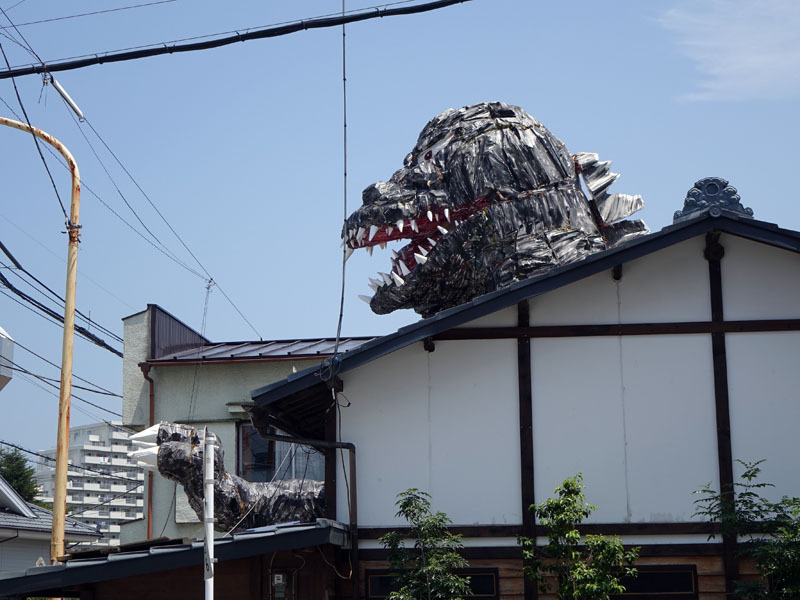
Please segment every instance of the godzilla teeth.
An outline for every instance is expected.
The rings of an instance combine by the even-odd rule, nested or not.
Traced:
[[[400,232],[402,233],[404,225],[404,221],[401,219],[396,222],[396,225]]]
[[[399,267],[402,275],[406,276],[410,274],[410,270],[405,264],[403,261],[398,261]]]
[[[368,246],[367,248],[367,252],[368,252],[370,256],[372,256],[374,247],[372,246]]]
[[[363,236],[365,232],[365,230],[363,227],[359,227],[356,234],[356,243],[360,243]]]
[[[386,242],[383,242],[379,244],[379,245],[381,249],[385,249],[386,247]]]
[[[348,246],[345,251],[345,261],[347,261],[353,253],[354,251],[354,249]]]
[[[447,221],[450,222],[450,213],[449,208],[445,208],[444,210],[444,214]]]
[[[399,257],[399,253],[395,250],[393,248],[392,252],[394,259],[400,258]]]
[[[393,279],[397,286],[403,286],[405,282],[403,278],[398,275],[394,272],[392,272],[391,275],[392,279]]]
[[[368,304],[368,306],[371,302],[371,297],[364,295],[358,295],[358,298],[362,300]]]
[[[343,238],[339,246],[340,248],[344,247],[345,244],[347,240],[345,239],[347,238]]]
[[[380,275],[383,280],[387,285],[392,283],[392,280],[389,274],[382,272],[377,273]]]
[[[433,222],[434,218],[433,219],[433,214],[431,210],[428,210],[427,213],[427,217],[429,221],[429,222]]]
[[[420,254],[416,253],[414,253],[414,257],[417,263],[421,265],[422,265],[426,263],[428,259],[424,256]]]
[[[416,221],[413,218],[410,222],[411,227],[413,231],[418,233],[419,231]]]
[[[371,286],[373,290],[377,291],[377,287],[381,287],[386,284],[381,280],[379,280],[369,277],[371,278],[368,278],[370,285]]]
[[[424,256],[427,256],[428,254],[428,250],[427,250],[422,246],[420,245],[418,248],[420,253]]]
[[[379,227],[375,225],[371,225],[370,228],[368,239],[368,241],[371,241],[379,230]]]
[[[444,235],[446,235],[448,232],[449,231],[440,225],[436,228]]]
[[[373,283],[371,279],[368,285],[374,291],[372,292],[377,292],[377,288],[378,288],[377,284]]]
[[[390,236],[394,228],[390,226],[387,226],[386,230],[387,236]]]
[[[431,244],[431,248],[432,248],[436,245],[436,241],[431,238],[427,238],[427,241]]]

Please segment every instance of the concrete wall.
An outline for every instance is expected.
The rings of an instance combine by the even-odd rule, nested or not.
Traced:
[[[149,426],[149,405],[148,386],[138,365],[149,358],[150,336],[150,311],[145,311],[132,315],[123,320],[123,424],[127,427],[139,429]]]
[[[543,338],[532,339],[532,378],[535,493],[538,502],[550,496],[564,478],[582,472],[589,501],[598,506],[591,522],[683,522],[695,520],[693,491],[708,483],[719,488],[713,362],[710,334]],[[396,525],[394,495],[412,486],[432,493],[434,508],[445,511],[456,524],[521,524],[516,340],[437,342],[432,354],[415,344],[342,375],[351,406],[342,409],[342,440],[354,442],[358,450],[359,521],[362,526]],[[708,264],[703,255],[705,242],[702,236],[625,264],[619,282],[607,271],[530,300],[531,325],[547,325],[682,322],[711,320]],[[773,495],[800,495],[800,478],[793,464],[800,451],[800,438],[794,430],[800,419],[799,333],[747,333],[726,335],[734,459],[766,459],[763,479],[777,484]],[[726,319],[800,318],[800,257],[793,253],[724,235],[723,286]],[[464,325],[468,327],[517,325],[515,306]],[[348,520],[344,485],[338,486],[338,519]]]

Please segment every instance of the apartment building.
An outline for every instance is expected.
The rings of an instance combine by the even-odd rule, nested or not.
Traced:
[[[123,523],[143,518],[143,504],[144,472],[126,457],[133,446],[128,440],[130,434],[117,423],[101,423],[70,428],[69,461],[67,492],[67,514],[84,523],[98,529],[103,537],[91,546],[116,546],[120,544],[120,527]],[[55,462],[43,459],[36,465],[36,479],[40,486],[40,494],[36,499],[47,502],[53,502]],[[52,449],[40,453],[55,459],[56,451]]]

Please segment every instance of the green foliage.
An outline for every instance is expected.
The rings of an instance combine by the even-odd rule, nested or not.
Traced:
[[[390,593],[389,600],[460,600],[469,594],[469,578],[456,575],[453,570],[466,567],[468,563],[457,551],[462,548],[461,536],[449,532],[450,519],[442,512],[431,513],[430,494],[412,488],[398,495],[396,516],[404,518],[410,526],[410,533],[391,532],[381,537],[380,542],[388,551],[392,571],[400,590]],[[413,548],[406,547],[404,539],[413,540]]]
[[[771,484],[756,481],[761,471],[762,460],[754,462],[737,461],[744,467],[740,482],[734,483],[733,488],[720,493],[711,488],[710,483],[695,493],[703,496],[694,502],[697,508],[695,515],[704,517],[712,523],[719,523],[722,535],[731,535],[740,537],[740,554],[752,559],[763,580],[754,582],[736,581],[735,595],[756,600],[784,600],[800,598],[800,498],[783,496],[778,502],[771,502],[761,495],[762,489],[775,486]]]
[[[27,460],[22,452],[16,449],[8,450],[0,449],[0,474],[15,490],[25,501],[31,502],[38,491],[38,487],[34,477],[35,470],[29,465]]]
[[[519,536],[518,541],[523,548],[524,574],[537,583],[542,593],[555,593],[560,600],[608,600],[611,594],[622,594],[626,590],[619,580],[623,576],[637,576],[633,564],[638,556],[638,548],[626,551],[617,536],[588,535],[582,540],[577,526],[597,508],[586,502],[582,477],[581,473],[567,479],[555,490],[556,496],[529,508],[537,514],[538,522],[548,530],[548,544],[542,548],[537,548],[535,539]],[[553,591],[549,584],[553,578],[558,588]]]

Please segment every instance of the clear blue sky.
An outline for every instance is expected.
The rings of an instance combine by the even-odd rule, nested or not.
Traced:
[[[614,1],[537,2],[533,0],[474,0],[433,13],[364,22],[347,27],[349,213],[360,203],[360,190],[397,170],[426,121],[444,109],[486,100],[502,100],[524,108],[564,141],[571,152],[597,152],[622,174],[612,191],[643,194],[647,206],[641,215],[654,231],[668,225],[693,182],[708,175],[728,178],[757,218],[800,230],[794,179],[798,163],[800,72],[800,4],[795,0]],[[214,50],[90,67],[56,76],[190,248],[265,339],[335,335],[340,287],[339,233],[342,214],[342,133],[341,28],[238,44]],[[202,325],[206,282],[169,260],[132,231],[85,189],[81,211],[82,241],[79,259],[78,308],[121,335],[121,318],[156,302],[198,330]],[[280,2],[210,2],[178,0],[148,7],[19,27],[29,43],[44,61],[316,16],[341,10],[340,0]],[[0,132],[0,238],[28,270],[57,290],[63,290],[65,241],[62,213],[30,138],[4,127]],[[31,122],[64,141],[77,158],[85,184],[147,237],[116,191],[58,97],[37,75],[16,80]],[[55,446],[57,400],[19,376],[0,392],[0,439],[39,449]],[[357,252],[348,263],[343,332],[347,335],[385,334],[417,319],[414,313],[375,316],[356,296],[368,292],[367,277],[386,267],[388,258],[377,251],[373,257]],[[25,346],[59,363],[61,330],[0,294],[0,324]],[[196,264],[84,124],[82,130],[96,148],[129,203],[165,246],[197,270]],[[123,6],[137,2],[26,0],[7,12],[17,24]],[[74,373],[121,392],[121,360],[79,339],[76,344]],[[205,334],[215,341],[258,338],[215,288],[211,291]],[[57,371],[18,348],[15,361],[35,373],[57,378]],[[13,66],[32,62],[30,55],[4,36],[0,40]],[[101,412],[75,402],[72,423],[92,423]],[[69,180],[64,169],[49,159],[62,198],[68,199]],[[0,97],[19,113],[11,81],[0,81]],[[122,402],[77,392],[118,412]],[[347,0],[348,10],[373,5],[369,0]],[[19,0],[0,0],[7,9]]]

